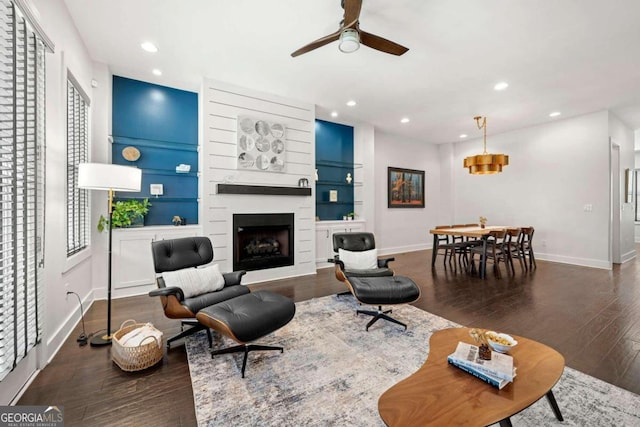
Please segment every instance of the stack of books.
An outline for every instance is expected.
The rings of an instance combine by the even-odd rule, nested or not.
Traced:
[[[468,343],[459,342],[455,351],[448,356],[448,362],[458,368],[467,372],[499,389],[501,389],[513,380],[516,375],[516,369],[513,365],[513,357],[509,355],[491,351],[491,360],[484,360],[479,357],[479,347]]]

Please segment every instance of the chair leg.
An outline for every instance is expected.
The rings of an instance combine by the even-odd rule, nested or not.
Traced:
[[[216,350],[211,352],[212,359],[216,355],[223,354],[227,354],[240,352],[244,353],[242,369],[241,372],[242,378],[245,378],[245,372],[248,355],[249,351],[278,350],[283,354],[283,347],[275,346],[269,346],[253,344],[242,344],[237,346],[229,347],[224,349]]]
[[[532,269],[537,268],[537,267],[533,250],[530,247],[529,249],[530,266]]]
[[[355,314],[365,314],[373,317],[366,326],[366,331],[368,331],[369,327],[374,324],[377,320],[382,319],[386,320],[393,323],[403,326],[406,331],[407,325],[387,315],[387,314],[392,312],[392,309],[387,310],[383,311],[381,306],[379,306],[377,311],[367,310],[357,310]]]
[[[212,345],[212,339],[210,331],[207,327],[203,325],[196,321],[187,320],[182,322],[182,326],[187,325],[192,326],[188,329],[184,330],[178,334],[172,337],[167,340],[167,348],[170,348],[172,342],[180,339],[195,333],[202,330],[206,330],[207,332],[209,343],[209,347],[213,346]]]

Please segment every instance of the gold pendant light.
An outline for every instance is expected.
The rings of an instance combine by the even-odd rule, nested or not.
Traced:
[[[468,157],[464,159],[464,167],[469,169],[469,174],[493,174],[502,172],[503,166],[507,166],[509,163],[509,156],[502,154],[488,154],[486,148],[486,117],[477,116],[473,118],[476,122],[479,129],[484,129],[483,139],[484,137],[484,149],[483,154]]]

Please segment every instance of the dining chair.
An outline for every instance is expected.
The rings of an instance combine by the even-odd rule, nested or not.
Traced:
[[[507,259],[510,265],[513,274],[515,274],[515,270],[513,262],[513,258],[518,259],[520,265],[523,272],[528,269],[524,260],[524,254],[522,250],[522,245],[524,237],[524,233],[522,228],[507,228],[507,233],[510,237],[509,243],[506,247],[507,253]]]
[[[453,260],[454,271],[457,271],[457,266],[460,266],[461,269],[466,269],[468,262],[468,258],[469,238],[462,236],[450,236],[451,238],[452,249],[449,252],[449,264],[451,265]],[[462,228],[469,226],[465,224],[458,224],[456,225],[452,225],[451,228]]]
[[[450,252],[454,250],[454,245],[449,235],[444,235],[436,234],[434,240],[435,247],[433,248],[434,254],[433,259],[435,263],[435,257],[442,252],[443,258],[443,264],[446,268],[447,257],[449,256]],[[434,227],[436,230],[441,229],[448,229],[453,227],[450,225],[442,225]]]
[[[471,274],[475,269],[475,265],[474,258],[477,253],[480,257],[480,268],[486,272],[487,266],[487,261],[491,261],[493,264],[496,277],[501,278],[501,271],[499,266],[500,262],[504,263],[508,273],[509,269],[509,265],[507,259],[507,247],[510,241],[510,237],[505,229],[500,230],[492,230],[484,237],[486,240],[486,248],[483,246],[474,246],[470,248],[469,255],[470,253],[468,270]]]
[[[533,237],[535,231],[533,226],[532,226],[522,228],[523,234],[523,239],[521,248],[524,259],[526,266],[526,257],[529,261],[529,268],[533,269],[537,267],[534,253],[532,245],[532,241]]]

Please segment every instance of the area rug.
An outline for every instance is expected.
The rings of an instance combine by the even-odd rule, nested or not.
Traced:
[[[211,358],[205,333],[201,332],[188,339],[186,345],[194,395],[196,415],[200,426],[384,426],[377,409],[378,398],[388,388],[417,370],[425,362],[429,349],[429,337],[435,331],[460,325],[408,305],[393,307],[393,316],[410,326],[407,330],[386,321],[378,321],[366,333],[365,325],[371,317],[355,315],[357,304],[351,296],[332,296],[296,303],[296,316],[287,326],[260,340],[260,344],[284,346],[284,353],[275,351],[249,353],[245,379],[241,378],[242,353],[222,355]],[[562,423],[556,420],[548,403],[544,398],[511,419],[514,426],[570,426],[603,425],[640,426],[640,396],[569,368],[565,368],[564,374],[553,390],[565,419]],[[234,345],[233,341],[217,336],[214,349]]]

